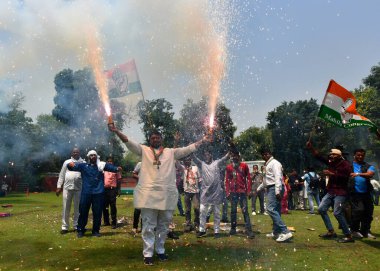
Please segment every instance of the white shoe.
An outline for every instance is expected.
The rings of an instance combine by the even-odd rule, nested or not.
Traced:
[[[256,215],[256,212],[254,211],[253,210],[252,215]]]
[[[264,215],[269,215],[265,210]]]
[[[361,238],[359,239],[363,238],[363,236],[360,232],[353,232],[351,233],[352,237],[357,238]]]
[[[272,232],[265,235],[267,236],[265,237],[270,238],[276,239],[280,236],[277,234],[275,234]]]
[[[367,237],[371,239],[376,239],[376,236],[375,236],[370,233],[369,234],[368,232]]]
[[[288,240],[293,236],[291,232],[287,232],[289,233],[281,233],[277,239],[275,240],[278,242],[284,242]]]

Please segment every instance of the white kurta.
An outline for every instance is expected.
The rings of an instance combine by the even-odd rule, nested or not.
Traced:
[[[155,160],[154,155],[150,147],[136,143],[130,140],[125,143],[129,150],[142,157],[141,164],[141,169],[139,175],[139,181],[134,191],[134,207],[139,209],[144,208],[163,210],[175,210],[178,199],[178,193],[176,185],[175,164],[175,160],[183,158],[187,156],[196,150],[195,143],[183,148],[165,148],[162,154],[159,158],[161,164],[157,170],[157,165],[153,165]]]

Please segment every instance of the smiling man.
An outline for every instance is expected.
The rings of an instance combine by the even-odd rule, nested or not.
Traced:
[[[143,253],[145,265],[153,265],[153,254],[155,248],[159,261],[166,261],[168,258],[165,252],[164,244],[169,230],[169,224],[172,220],[173,212],[177,206],[178,196],[178,191],[176,186],[175,161],[185,157],[196,150],[207,138],[201,140],[186,147],[180,148],[164,148],[162,145],[162,135],[157,131],[152,131],[149,137],[149,146],[138,144],[131,140],[114,126],[110,125],[109,130],[113,132],[124,142],[128,149],[142,158],[139,176],[139,181],[134,191],[134,208],[141,209],[142,225]]]

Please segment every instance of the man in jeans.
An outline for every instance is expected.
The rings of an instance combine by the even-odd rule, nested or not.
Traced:
[[[260,214],[264,214],[265,213],[264,196],[264,190],[261,190],[261,191],[257,193],[253,193],[253,195],[251,201],[252,211],[252,215],[256,215],[256,199],[259,198],[260,210]],[[252,180],[252,191],[256,191],[257,188],[262,184],[264,176],[263,177],[263,172],[259,172],[258,165],[254,165],[253,167]]]
[[[274,238],[277,242],[284,242],[288,240],[293,236],[281,218],[281,201],[282,195],[284,191],[282,177],[283,179],[282,167],[281,163],[274,158],[270,150],[263,148],[261,152],[262,157],[265,162],[265,175],[263,185],[259,186],[258,191],[264,188],[268,189],[267,190],[267,211],[272,220],[273,224],[273,229],[272,233],[266,235],[268,237]]]
[[[318,185],[314,187],[311,186],[311,179],[314,178],[320,178],[316,172],[315,171],[313,167],[308,167],[305,174],[302,178],[305,181],[306,185],[307,192],[309,203],[309,212],[310,214],[314,214],[314,205],[313,198],[314,198],[318,206],[320,205],[319,190],[319,185]]]
[[[244,217],[246,232],[247,237],[251,239],[254,238],[248,210],[248,204],[247,197],[251,191],[252,182],[250,174],[249,169],[246,163],[240,161],[240,157],[239,153],[232,153],[232,163],[226,166],[225,186],[227,198],[231,201],[231,226],[230,235],[236,235],[237,217],[237,206],[239,202]]]
[[[354,242],[352,235],[344,214],[344,206],[347,195],[347,187],[351,172],[352,172],[352,167],[350,163],[342,157],[342,152],[338,149],[331,149],[328,159],[324,159],[313,147],[310,141],[308,141],[306,146],[316,158],[328,165],[327,169],[323,170],[323,174],[329,179],[326,188],[327,192],[320,204],[318,210],[328,231],[326,234],[320,234],[319,237],[327,239],[332,239],[337,237],[327,212],[330,207],[333,206],[333,212],[335,217],[339,223],[345,236],[344,238],[338,240],[338,242],[343,243]]]
[[[289,240],[294,235],[290,232],[281,218],[281,199],[284,192],[283,184],[282,179],[283,176],[282,171],[282,167],[281,163],[274,158],[271,151],[269,149],[263,148],[261,151],[261,155],[265,163],[265,175],[263,184],[259,186],[257,190],[259,191],[264,188],[268,189],[267,190],[267,211],[272,220],[273,224],[273,231],[266,236],[273,238],[278,242],[284,242]]]

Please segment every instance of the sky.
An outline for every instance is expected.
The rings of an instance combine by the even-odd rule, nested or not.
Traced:
[[[209,78],[215,72],[220,92],[218,99],[226,104],[238,129],[236,135],[252,126],[265,126],[268,112],[285,102],[314,98],[321,102],[331,78],[349,90],[359,87],[371,68],[380,62],[380,38],[377,21],[380,1],[372,0],[292,0],[263,1],[257,0],[184,0],[180,1],[162,0],[92,0],[74,1],[55,0],[47,1],[37,0],[31,1],[0,1],[0,111],[7,111],[7,103],[15,92],[20,91],[26,96],[23,107],[34,121],[39,114],[50,114],[54,106],[54,76],[60,71],[67,68],[78,70],[88,66],[86,35],[97,35],[106,70],[131,59],[135,59],[145,98],[150,99],[165,98],[173,104],[176,118],[187,99],[199,100],[201,95],[212,95]],[[142,133],[137,123],[132,123],[124,132],[141,141]],[[216,59],[211,56],[220,49],[222,53]]]

